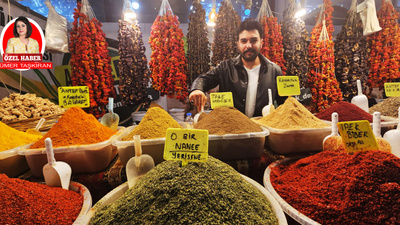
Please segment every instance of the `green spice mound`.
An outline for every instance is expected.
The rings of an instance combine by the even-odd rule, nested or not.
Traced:
[[[123,196],[113,203],[97,211],[89,224],[187,224],[278,224],[278,221],[267,198],[255,187],[243,179],[241,175],[228,165],[210,156],[206,163],[189,163],[186,167],[181,167],[179,162],[171,161],[166,161],[158,165],[144,176],[136,185],[128,190]]]

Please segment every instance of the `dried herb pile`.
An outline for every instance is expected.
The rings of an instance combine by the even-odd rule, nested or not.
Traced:
[[[400,78],[400,28],[398,23],[399,13],[392,5],[391,1],[383,0],[380,8],[377,13],[379,24],[383,29],[367,37],[370,44],[370,57],[369,61],[370,71],[368,78],[368,85],[371,89],[375,87],[379,88],[381,91],[384,87],[384,83],[393,81],[395,79]]]
[[[308,76],[307,78],[309,64],[308,57],[308,33],[306,29],[304,21],[299,18],[294,17],[296,11],[295,6],[296,4],[294,0],[290,0],[288,10],[287,8],[287,13],[284,17],[282,23],[282,35],[283,39],[282,42],[284,50],[284,56],[286,71],[286,76],[299,76],[300,86],[302,88],[307,86]]]
[[[141,180],[114,203],[97,210],[89,224],[278,224],[278,220],[272,210],[270,203],[260,191],[243,179],[241,175],[228,165],[210,156],[206,163],[191,163],[181,168],[180,162],[170,161],[163,162],[147,173]]]
[[[89,86],[90,103],[90,107],[84,110],[98,118],[105,114],[105,108],[108,103],[108,97],[115,97],[114,83],[114,79],[111,73],[111,58],[107,50],[108,44],[105,35],[101,28],[102,24],[96,19],[87,0],[83,0],[82,3],[78,2],[77,6],[74,10],[74,17],[73,28],[70,34],[70,42],[69,49],[71,53],[70,66],[71,64],[71,78],[72,86]],[[87,11],[82,11],[83,6]]]
[[[214,37],[212,45],[212,56],[211,60],[212,66],[217,66],[220,62],[224,60],[233,58],[238,55],[237,47],[237,43],[236,30],[240,22],[240,18],[237,13],[234,9],[230,0],[225,0],[221,2],[221,4],[218,13],[214,30]]]
[[[119,29],[118,33],[119,47],[118,51],[120,58],[118,65],[120,78],[119,85],[119,90],[122,97],[122,102],[126,105],[137,105],[144,103],[146,108],[150,101],[147,94],[147,88],[149,84],[149,71],[147,65],[147,59],[145,53],[145,47],[143,42],[141,28],[137,20],[134,21],[123,19],[119,21]]]
[[[381,115],[393,117],[398,118],[398,112],[400,105],[400,97],[390,97],[369,108],[369,111],[370,113],[379,112],[381,113]]]
[[[188,74],[188,81],[189,87],[195,79],[201,74],[206,73],[210,68],[210,45],[208,39],[208,30],[205,17],[206,13],[199,1],[193,1],[193,7],[189,15],[189,24],[187,36],[187,42],[188,50],[187,48]]]
[[[361,19],[356,9],[357,0],[353,0],[351,7],[348,13],[347,19],[336,39],[335,44],[335,73],[341,89],[343,93],[343,99],[350,102],[353,97],[358,94],[357,91],[357,80],[360,80],[364,91],[366,90],[369,71],[368,62],[368,44],[366,36],[363,35],[363,28]]]

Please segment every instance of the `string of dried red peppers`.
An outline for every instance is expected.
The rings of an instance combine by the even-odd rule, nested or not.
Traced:
[[[399,13],[393,6],[391,2],[387,1],[382,1],[382,5],[377,14],[379,24],[382,28],[382,30],[367,37],[370,44],[370,57],[369,61],[370,71],[368,78],[368,86],[371,88],[378,87],[381,91],[384,87],[384,83],[393,81],[395,79],[400,78],[400,72],[399,68],[400,58],[400,28],[397,20],[399,17]]]
[[[334,45],[332,39],[333,28],[332,17],[333,8],[330,0],[324,0],[323,2],[324,6],[322,14],[320,14],[319,20],[312,30],[311,35],[311,41],[309,47],[309,71],[308,84],[312,92],[311,112],[320,112],[337,102],[342,100],[342,94],[335,76],[334,57]],[[322,32],[324,18],[329,39],[320,40],[320,36]]]
[[[70,66],[71,64],[71,81],[73,86],[89,86],[90,104],[90,108],[86,108],[85,111],[92,114],[97,118],[99,118],[104,115],[106,106],[108,103],[108,97],[115,97],[114,83],[114,79],[111,73],[111,58],[107,51],[108,44],[106,41],[105,35],[101,28],[102,24],[95,18],[90,20],[86,14],[81,12],[81,3],[79,2],[74,10],[74,17],[73,28],[70,34],[70,44],[69,49],[71,53]]]
[[[179,24],[178,17],[172,14],[170,10],[161,16],[157,16],[151,28],[151,34],[149,42],[152,50],[151,59],[149,63],[151,71],[152,83],[153,87],[160,92],[161,96],[167,95],[170,98],[175,98],[184,101],[188,94],[186,79],[187,67],[184,48],[183,33],[181,29],[179,29]]]

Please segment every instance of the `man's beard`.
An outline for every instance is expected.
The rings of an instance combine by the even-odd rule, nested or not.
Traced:
[[[254,49],[249,49],[245,51],[241,54],[241,56],[244,60],[249,62],[253,61],[257,58],[258,54],[258,52]],[[248,52],[252,52],[253,54],[251,56],[247,57],[246,55]]]

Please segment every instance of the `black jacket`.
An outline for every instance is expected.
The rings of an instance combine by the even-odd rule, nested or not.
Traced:
[[[232,92],[234,104],[234,107],[245,114],[245,103],[246,99],[248,75],[241,60],[240,54],[238,57],[223,61],[216,67],[195,79],[193,83],[190,91],[199,90],[206,92],[214,88],[219,85],[219,92]],[[282,75],[281,68],[276,64],[272,62],[260,54],[259,56],[261,64],[258,85],[255,110],[253,116],[262,116],[262,110],[269,102],[268,93],[268,89],[272,90],[273,99],[277,101],[278,105],[282,104],[286,98],[278,96],[277,92],[276,77]]]

